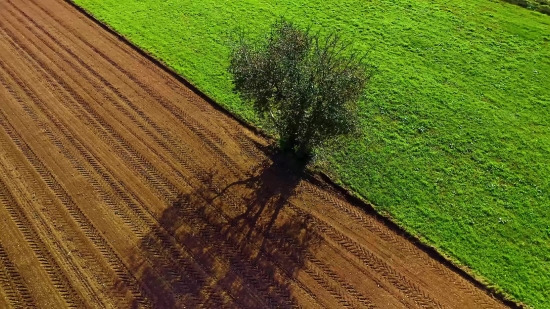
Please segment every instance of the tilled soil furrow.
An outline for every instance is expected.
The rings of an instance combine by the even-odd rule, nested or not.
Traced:
[[[443,308],[443,306],[424,292],[416,285],[400,274],[374,254],[334,228],[325,222],[314,217],[311,218],[315,223],[315,227],[327,242],[336,248],[340,248],[345,249],[344,252],[350,253],[355,259],[365,265],[367,269],[372,269],[380,282],[386,281],[392,286],[398,289],[406,297],[402,299],[412,299],[420,306],[426,308]],[[307,215],[305,211],[289,203],[289,207],[298,214]],[[366,271],[363,270],[366,276],[373,276]]]
[[[337,295],[342,299],[344,298],[340,295]]]
[[[169,182],[165,180],[164,182],[163,180],[163,183],[167,183]],[[150,163],[149,166],[151,166]],[[134,150],[134,152],[135,152],[135,151]]]
[[[267,151],[270,142],[250,131],[207,102],[160,67],[79,12],[70,3],[59,0],[0,0],[0,100],[0,185],[0,220],[6,220],[7,235],[0,235],[0,302],[16,307],[37,307],[282,308],[501,308],[505,306],[369,214],[357,208],[322,181],[308,182],[289,158]],[[18,239],[25,245],[18,248],[9,238]],[[33,268],[38,270],[37,282],[31,281]],[[40,291],[53,290],[50,298]]]
[[[117,63],[103,52],[88,42],[90,37],[84,37],[77,31],[62,21],[56,18],[46,9],[40,7],[41,10],[77,37],[81,41],[115,69],[122,73],[132,81],[141,89],[149,93],[153,92],[158,97],[160,97],[159,91],[151,88],[145,83],[138,79],[138,75],[130,72],[122,66]],[[246,154],[251,158],[257,155],[264,155],[261,151],[254,146],[253,140],[249,135],[244,133],[234,121],[228,121],[225,117],[223,124],[225,129],[224,131],[229,136],[235,138],[242,148],[242,152]],[[170,90],[175,92],[185,98],[188,102],[193,103],[194,107],[214,118],[220,119],[224,118],[222,114],[211,108],[207,108],[197,95],[193,93],[186,88],[179,87],[169,78],[165,83],[170,86]],[[156,72],[159,77],[167,77],[167,74],[154,65],[147,61],[143,61],[143,59],[137,58],[134,51],[124,47],[124,56],[131,55],[142,65],[148,69]],[[216,143],[223,146],[225,142],[219,135],[207,134]],[[167,110],[173,111],[176,105],[171,102]],[[105,37],[111,42],[115,42],[111,36]],[[204,134],[200,136],[204,139]],[[164,102],[166,105],[170,103]],[[200,129],[204,130],[204,126]],[[184,116],[189,116],[189,113]]]
[[[42,60],[40,55],[26,48],[23,50],[30,55],[40,66],[43,69],[60,85],[67,94],[63,92],[57,92],[65,98],[64,102],[69,104],[72,111],[79,117],[85,117],[84,121],[93,128],[95,134],[108,144],[113,146],[119,156],[125,160],[136,172],[140,176],[157,191],[158,196],[163,199],[168,203],[178,194],[177,189],[159,173],[145,157],[132,146],[131,143],[124,138],[106,121],[110,116],[102,117],[94,106],[90,105],[83,95],[79,94],[75,89],[68,84],[68,79],[64,79],[51,68],[52,64]],[[24,43],[20,41],[14,36],[12,36],[20,46],[25,46],[25,43],[32,42],[32,40]],[[59,59],[48,59],[48,61],[55,61]],[[43,52],[40,48],[36,47],[36,50]]]
[[[136,112],[140,117],[144,118],[144,120],[147,125],[155,126],[155,123],[149,119],[145,117],[144,117],[144,113],[136,108],[127,98],[122,97],[122,101],[130,106],[131,110]],[[127,110],[123,110],[121,106],[117,103],[113,101],[113,104],[119,111],[130,118],[135,122],[136,122],[134,118],[130,116],[128,111]],[[167,138],[165,132],[160,131],[162,135],[166,140]],[[156,142],[160,144],[163,143],[157,139],[159,138],[153,137]],[[142,125],[138,124],[139,128],[140,128],[145,130]],[[156,126],[155,128],[159,133],[159,130]],[[149,136],[150,136],[150,132],[146,132]],[[173,141],[169,141],[172,143],[173,145]],[[117,92],[119,91],[115,91],[113,92]]]
[[[165,265],[172,265],[173,268],[173,265],[181,265],[177,262],[179,261],[169,261],[168,263],[166,262],[162,264]],[[41,101],[37,99],[35,102],[37,104]],[[154,228],[159,229],[159,227],[155,226],[151,227]],[[42,110],[42,111],[47,113],[47,110],[43,109]],[[237,298],[239,299],[243,298],[241,294],[241,297]],[[75,143],[75,145],[78,145],[78,143]],[[178,271],[176,268],[176,272]],[[210,293],[213,294],[214,296],[214,293]],[[153,262],[152,264],[154,264]]]
[[[78,137],[73,136],[70,132],[41,100],[37,99],[32,102],[44,116],[47,120],[40,119],[33,107],[28,104],[23,100],[18,100],[24,110],[41,129],[47,135],[50,140],[59,150],[73,165],[78,170],[82,176],[86,177],[101,195],[104,201],[118,213],[120,214],[124,221],[132,227],[132,231],[136,233],[143,233],[136,224],[140,222],[126,213],[118,207],[120,200],[123,200],[136,209],[135,202],[129,197],[127,192],[123,189],[121,184],[116,182],[102,167],[97,158],[86,148]],[[96,179],[90,170],[94,169],[99,177]],[[55,129],[55,133],[50,125],[48,126],[47,121],[50,121]],[[107,192],[103,189],[110,187],[114,190]],[[61,141],[61,136],[65,136],[65,141]],[[79,159],[79,154],[84,160]],[[103,187],[99,184],[103,181]],[[71,151],[72,147],[77,150]]]
[[[363,307],[373,307],[372,302],[368,298],[359,292],[342,277],[337,275],[329,266],[322,261],[316,258],[312,253],[308,252],[308,248],[300,245],[296,240],[286,236],[282,233],[272,229],[262,236],[273,241],[278,240],[279,246],[276,251],[283,254],[271,260],[275,261],[287,258],[293,259],[295,263],[302,263],[314,265],[317,269],[316,272],[307,267],[301,269],[309,274],[322,286],[344,305],[350,303],[346,299],[350,296],[357,298],[353,301],[358,301]],[[317,224],[318,221],[310,218],[293,204],[290,204],[285,207],[292,209],[287,214],[295,215],[295,220],[303,220],[304,218]],[[231,217],[225,215],[219,207],[215,207],[219,215],[225,219],[225,224],[230,226],[232,221]],[[339,292],[335,289],[329,286],[333,280],[339,283],[344,289]],[[313,225],[312,229],[321,240],[326,236]],[[296,250],[301,252],[300,257],[300,261],[296,260],[295,254]],[[185,214],[185,218],[192,218],[190,214]],[[365,273],[365,279],[371,276]],[[342,249],[335,248],[335,253]],[[244,231],[239,232],[244,237]],[[239,213],[238,207],[234,212]],[[250,247],[255,243],[248,243]],[[284,250],[287,248],[292,248],[292,250]],[[259,248],[258,243],[255,248]],[[240,210],[243,211],[244,205]],[[261,250],[260,254],[264,253]]]
[[[0,179],[0,189],[3,193],[1,196],[4,206],[8,212],[11,220],[15,223],[24,236],[26,241],[36,255],[39,261],[41,266],[49,276],[51,281],[65,301],[67,306],[73,308],[82,308],[84,304],[82,297],[75,291],[66,275],[56,260],[48,250],[45,243],[41,239],[41,238],[34,229],[31,220],[36,221],[36,217],[31,219],[19,206],[5,185],[2,179]],[[43,222],[40,222],[42,227],[45,227],[44,231],[50,240],[54,239],[53,233],[49,227],[43,225]],[[0,175],[2,178],[7,177],[2,166],[0,170]],[[6,146],[3,139],[0,142],[2,146]],[[60,248],[59,243],[57,248]]]
[[[36,307],[36,304],[31,294],[14,264],[9,258],[7,253],[0,242],[0,288],[7,298],[9,306],[13,308],[29,308]],[[0,201],[5,202],[6,198],[3,184],[0,184]]]
[[[222,151],[220,147],[225,145],[224,141],[218,136],[214,134],[207,128],[194,119],[190,114],[177,107],[174,103],[168,100],[158,92],[139,80],[132,74],[114,62],[103,53],[91,45],[86,45],[91,48],[104,59],[114,66],[114,68],[122,73],[131,80],[150,96],[158,102],[170,112],[193,133],[197,135],[203,143],[213,151],[213,153],[219,157],[233,173],[238,173],[234,170],[238,165],[226,153]],[[62,44],[57,44],[62,47],[76,60],[96,77],[123,101],[127,103],[131,101],[122,94],[106,80],[98,74],[87,64],[77,56],[72,51]],[[55,40],[58,40],[44,30],[40,25],[29,19],[36,26],[43,30],[46,35]],[[23,14],[28,17],[25,13],[20,11]]]
[[[40,103],[40,100],[34,100],[35,105]],[[126,194],[122,194],[122,197],[126,197],[128,200],[128,196]],[[119,192],[124,193],[125,193],[119,186]],[[175,263],[172,263],[170,264],[172,267],[178,264]],[[64,131],[65,131],[64,133],[65,135],[69,134],[66,130],[65,128]],[[59,125],[59,122],[53,119],[50,119],[54,122],[57,122]],[[47,112],[47,110],[42,109],[43,112]],[[77,143],[75,143],[75,145],[80,145]],[[62,131],[63,129],[63,127],[61,127]],[[85,154],[84,154],[85,156],[87,155]],[[135,204],[134,207],[136,207]],[[132,223],[135,224],[135,222]],[[151,264],[153,265],[152,262]],[[138,221],[139,223],[139,220]]]
[[[265,277],[266,273],[261,265],[276,266],[272,271],[281,272],[281,277],[293,278],[295,269],[302,264],[306,265],[300,269],[305,272],[336,299],[341,306],[348,307],[359,307],[372,308],[373,304],[368,299],[346,283],[343,287],[335,285],[333,281],[341,284],[345,281],[332,272],[327,265],[313,257],[311,253],[307,252],[308,248],[302,247],[294,241],[285,238],[281,232],[273,229],[264,238],[277,241],[280,246],[283,239],[285,243],[281,246],[275,247],[271,250],[267,250],[255,241],[246,243],[246,249],[256,251],[258,261],[264,261],[255,266]],[[236,248],[242,247],[241,239],[246,239],[247,235],[231,222],[231,218],[221,215],[218,209],[214,209],[215,216],[223,221],[213,223],[206,213],[188,204],[178,209],[184,217],[191,222],[193,230],[202,233],[203,237],[210,240],[228,233],[222,226],[226,229],[232,229],[231,237],[226,237],[212,243],[222,243],[229,242],[229,247],[222,246],[214,248],[233,262],[236,268],[247,269],[239,266],[242,262],[251,259],[239,251],[231,250],[232,245]],[[299,281],[290,279],[287,284],[295,284],[302,288],[315,302],[322,303],[312,292]],[[301,250],[308,253],[303,254],[306,259],[301,261],[295,258],[293,250]],[[255,279],[247,278],[246,279],[255,283]],[[269,245],[263,242],[264,247]],[[264,288],[269,290],[269,285]]]
[[[56,137],[51,133],[51,131],[40,122],[36,116],[36,114],[31,111],[28,112],[37,124],[42,124],[42,127],[45,133],[51,138],[55,137],[52,141],[53,144],[57,145],[61,152],[73,163],[78,160],[66,150],[68,147]],[[91,175],[89,171],[83,169],[81,165],[74,166],[75,168],[80,171],[82,176],[89,176]],[[135,221],[129,221],[134,230],[139,229],[135,225]],[[29,110],[29,107],[22,102],[22,106],[25,110]],[[142,234],[142,235],[146,233],[146,231],[140,230],[138,232]],[[58,124],[59,126],[59,122],[54,119],[49,119]],[[37,100],[33,103],[39,104],[41,100]],[[95,183],[95,180],[90,179],[91,183]],[[119,211],[118,209],[114,209],[115,213]],[[78,147],[81,144],[73,144]],[[124,281],[124,277],[118,279]],[[65,130],[64,134],[67,134],[66,128]],[[121,188],[117,188],[122,192],[123,192]],[[121,195],[123,199],[126,195]],[[41,111],[47,111],[42,108]],[[110,201],[106,198],[107,202]],[[35,117],[32,117],[33,113]],[[110,203],[107,203],[111,206],[115,205],[110,205]],[[132,220],[130,219],[126,218],[128,220]],[[86,156],[86,153],[83,155]]]
[[[347,205],[338,198],[336,193],[332,195],[324,190],[320,190],[310,183],[303,182],[304,186],[299,188],[324,201],[327,205],[331,205],[334,209],[344,214],[351,220],[378,237],[382,240],[402,250],[399,255],[403,255],[403,259],[407,260],[414,259],[416,263],[430,269],[441,276],[441,278],[445,278],[451,275],[452,271],[440,263],[429,257],[427,253],[421,251],[413,244],[408,240],[392,231],[387,227],[382,224],[372,216],[368,216],[354,207]],[[481,308],[492,308],[494,305],[487,297],[486,293],[478,289],[463,278],[459,277],[453,282],[457,287],[475,299]],[[422,280],[421,285],[433,283],[434,278],[429,282]]]
[[[376,272],[379,272],[378,277],[383,281],[390,279],[389,284],[395,286],[403,293],[406,298],[414,299],[420,306],[427,306],[435,308],[439,308],[437,302],[421,292],[417,286],[411,286],[407,279],[401,276],[393,277],[387,275],[396,273],[392,268],[385,264],[380,265],[380,259],[373,254],[369,252],[369,261],[374,259],[375,263],[370,263],[366,264]],[[357,244],[347,237],[342,237],[342,234],[315,217],[313,220],[325,228],[319,230],[319,234],[332,239],[344,249],[349,249],[348,247],[352,246],[357,249]],[[244,210],[244,201],[235,201],[237,198],[228,193],[221,197],[225,202],[237,206],[233,208],[236,212]],[[290,202],[287,207],[298,215],[298,217],[303,217],[308,216],[306,212],[302,210],[297,206]],[[365,256],[358,254],[363,251],[355,250],[350,253],[353,253],[363,262],[367,260]],[[335,294],[340,300],[342,305],[348,304],[344,297],[339,294]],[[360,295],[355,291],[349,290],[350,295]],[[218,187],[210,179],[209,186]],[[345,282],[345,279],[339,278],[339,282]],[[319,276],[315,276],[316,280],[321,280]],[[273,175],[274,180],[278,175]],[[327,266],[321,269],[327,269]],[[240,207],[235,205],[243,205]],[[326,285],[325,281],[322,285]]]
[[[40,175],[42,180],[64,206],[73,219],[80,227],[89,240],[91,240],[104,257],[107,258],[113,270],[119,277],[124,282],[130,287],[136,284],[131,284],[128,271],[124,271],[125,267],[118,257],[113,251],[109,245],[78,207],[72,198],[58,182],[54,175],[47,169],[42,161],[38,158],[34,152],[28,145],[6,120],[5,115],[0,114],[0,125],[11,138],[26,158],[33,166],[36,172]],[[53,213],[55,208],[49,207],[52,216],[60,223],[56,228],[64,228],[69,225],[61,223],[64,219],[61,213]],[[67,227],[64,231],[67,235],[68,239],[74,239],[78,238],[75,231]],[[134,291],[136,295],[135,299],[140,301],[145,304],[147,303],[143,298],[138,291]],[[78,269],[74,264],[70,262],[66,264],[74,271],[78,273]],[[59,280],[62,276],[56,273],[53,280]],[[87,286],[86,279],[82,278],[81,283],[83,286]],[[85,255],[86,245],[82,244],[79,249],[84,251]],[[71,295],[76,293],[69,293],[69,287],[64,294]],[[40,257],[47,256],[41,252]],[[63,249],[68,256],[67,249]],[[82,304],[73,307],[82,307]],[[89,286],[87,290],[93,290]]]

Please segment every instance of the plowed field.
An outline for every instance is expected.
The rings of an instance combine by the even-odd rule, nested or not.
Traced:
[[[290,161],[266,150],[269,143],[214,107],[184,85],[63,1],[49,0],[0,1],[0,307],[80,308],[197,307],[222,308],[350,307],[385,308],[497,308],[505,306],[376,219],[350,203],[321,182],[309,182]]]

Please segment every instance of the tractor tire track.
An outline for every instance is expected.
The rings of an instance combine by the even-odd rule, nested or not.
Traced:
[[[147,303],[140,290],[136,285],[130,278],[128,271],[124,271],[125,266],[109,245],[78,207],[70,196],[65,190],[57,181],[54,175],[51,173],[28,145],[15,130],[7,120],[4,114],[0,112],[0,125],[10,137],[30,163],[34,166],[34,168],[40,175],[43,181],[47,186],[63,204],[73,219],[82,229],[88,238],[94,243],[96,247],[108,260],[112,268],[122,281],[124,281],[130,287],[134,287],[134,291],[135,297],[140,303],[145,304]],[[58,280],[61,275],[55,274],[54,278]],[[41,252],[41,256],[47,256],[45,253]],[[60,218],[62,215],[58,215]]]
[[[107,144],[113,144],[118,155],[126,161],[135,170],[138,175],[143,177],[157,192],[158,196],[169,202],[177,195],[177,189],[173,186],[168,186],[169,182],[159,173],[145,157],[132,147],[130,143],[119,134],[104,118],[100,116],[98,112],[88,104],[86,100],[71,87],[67,83],[67,82],[48,66],[48,64],[42,60],[33,52],[27,49],[23,50],[62,87],[69,95],[59,92],[64,98],[66,103],[83,117],[86,123],[93,127],[98,136],[102,138]],[[17,43],[20,47],[25,45],[12,34],[11,36]],[[7,32],[11,32],[7,29],[3,29]]]
[[[4,206],[10,215],[10,219],[16,224],[21,232],[24,236],[27,242],[38,258],[42,267],[50,277],[51,281],[66,301],[68,307],[75,308],[82,308],[84,303],[82,299],[72,286],[65,274],[41,240],[36,231],[32,228],[31,219],[17,206],[18,204],[11,194],[1,178],[0,179],[0,197]],[[6,177],[2,168],[0,171],[2,179]],[[47,229],[48,236],[53,238],[53,233]],[[4,140],[0,140],[4,148]]]
[[[177,260],[179,261],[173,261],[165,262],[161,265],[181,265],[181,260]],[[40,100],[35,97],[34,103],[36,104],[40,102]],[[54,141],[54,144],[62,144],[62,143],[58,141]],[[47,113],[48,113],[46,109],[42,108],[42,112]],[[75,141],[74,145],[78,145],[81,143],[79,143]],[[154,228],[160,228],[157,226],[152,226],[151,229]],[[82,154],[86,157],[90,157],[85,154]],[[48,135],[52,136],[51,131]],[[126,218],[126,222],[127,221],[130,219]],[[53,123],[55,120],[51,119]],[[120,192],[124,192],[123,191],[119,189]],[[47,131],[49,130],[45,129],[46,132],[49,132]],[[84,175],[87,175],[87,173],[84,173]],[[137,227],[134,227],[134,229],[137,229]],[[152,225],[150,222],[149,225]],[[205,280],[207,279],[203,279],[201,280]],[[134,209],[136,208],[134,207],[133,207]],[[151,222],[151,220],[148,221]],[[197,274],[197,272],[194,273]]]
[[[294,307],[399,308],[500,308],[504,306],[368,214],[345,201],[327,187],[283,175],[290,172],[285,165],[279,166],[266,147],[270,142],[244,128],[155,64],[61,0],[0,0],[0,84],[3,88],[0,92],[0,133],[6,132],[0,141],[6,149],[0,157],[0,174],[8,189],[16,193],[21,205],[0,213],[10,220],[27,220],[29,232],[19,223],[14,231],[21,229],[27,243],[42,241],[41,247],[30,245],[45,273],[63,295],[68,307],[131,307],[256,308]],[[28,278],[29,273],[2,257],[12,257],[3,242],[0,246],[0,295],[17,306],[16,298],[33,300],[35,291],[21,285],[1,286],[9,276]],[[22,179],[10,179],[6,166],[14,166]],[[69,246],[83,248],[80,256],[70,256]],[[75,295],[66,294],[67,286],[72,287]]]
[[[219,137],[203,126],[200,125],[192,116],[176,106],[175,104],[167,100],[159,93],[141,81],[133,74],[132,74],[115,62],[104,53],[94,46],[87,42],[88,41],[77,32],[71,31],[72,28],[61,22],[57,23],[76,36],[89,48],[117,70],[122,73],[137,85],[145,92],[150,95],[175,116],[192,132],[200,137],[205,143],[220,159],[226,163],[233,173],[237,173],[233,168],[239,166],[234,163],[232,159],[225,154],[219,147],[225,145],[225,142]],[[261,153],[256,148],[252,146],[252,143],[244,138],[243,134],[237,134],[243,143],[244,151],[250,154],[257,154]],[[206,111],[203,104],[198,104],[199,100],[195,98],[189,101],[197,103],[194,105],[202,111]],[[184,94],[187,98],[191,96],[190,91],[183,92],[175,90],[180,94]],[[40,9],[54,20],[58,21],[48,12],[42,8]],[[175,86],[173,82],[169,80],[169,83],[173,89],[182,89]],[[115,88],[106,83],[113,92],[120,94]],[[129,99],[120,97],[124,101],[128,103]],[[219,117],[221,113],[210,113]],[[88,65],[83,63],[83,66],[90,68]],[[68,52],[74,55],[70,50]],[[154,67],[149,64],[148,67]]]
[[[136,231],[141,234],[146,233],[134,224],[135,221],[139,222],[143,222],[143,225],[148,225],[148,232],[154,228],[160,228],[152,223],[154,219],[148,218],[143,220],[143,212],[139,211],[141,216],[139,218],[135,216],[131,218],[123,216],[123,219],[131,226],[132,230]],[[116,187],[115,181],[108,176],[107,175],[105,170],[101,175],[109,181],[111,185],[115,185],[115,190],[120,194],[123,199],[131,205],[133,210],[139,208],[135,203],[131,202],[130,198],[120,186]],[[177,261],[169,261],[163,260],[163,266],[170,271],[169,274],[183,274],[186,269],[179,270],[173,266],[177,265],[183,265]],[[80,148],[82,156],[90,161],[90,165],[95,166],[95,168],[100,169],[99,165],[89,153],[85,153],[82,144],[73,138],[72,141],[74,145]],[[43,128],[51,138],[54,138],[53,143],[56,144],[64,149],[63,143],[58,140],[47,128]],[[57,123],[59,130],[64,131],[64,135],[70,137],[69,133],[59,123],[56,119],[50,118],[52,122]],[[83,169],[82,165],[77,165],[76,168],[82,171],[82,175],[87,176],[91,174],[90,171]],[[30,94],[34,99],[34,104],[40,104],[40,100],[34,95]],[[71,159],[71,157],[74,164],[77,160],[68,153],[66,156]],[[120,208],[114,211],[119,215],[123,212]],[[47,109],[44,107],[40,107],[42,112],[48,113]],[[202,272],[202,279],[209,277]],[[108,198],[107,200],[108,204],[115,205]],[[181,278],[176,278],[172,276],[167,278],[178,279],[181,283]],[[191,273],[198,274],[201,272],[191,272]],[[38,124],[40,121],[35,117]],[[163,251],[154,251],[158,253]],[[93,184],[95,181],[91,180]]]
[[[0,242],[0,288],[5,294],[10,306],[14,308],[29,308],[36,307],[34,300],[26,285],[23,281],[15,265],[10,260],[2,244]],[[0,183],[0,199],[3,203],[6,199],[3,184]]]

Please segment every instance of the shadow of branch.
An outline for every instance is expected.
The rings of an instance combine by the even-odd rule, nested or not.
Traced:
[[[159,228],[144,236],[140,244],[140,254],[151,263],[142,270],[141,283],[155,295],[153,302],[156,308],[195,307],[223,308],[228,307],[260,308],[267,307],[288,308],[297,306],[297,300],[293,292],[296,277],[304,265],[306,251],[315,249],[319,242],[317,234],[313,232],[312,219],[284,211],[285,206],[295,193],[296,188],[303,176],[304,166],[281,154],[274,154],[247,178],[236,181],[216,190],[223,181],[216,171],[208,171],[202,185],[179,196],[158,220]]]

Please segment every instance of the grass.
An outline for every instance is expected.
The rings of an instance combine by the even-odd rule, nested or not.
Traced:
[[[533,10],[538,11],[544,14],[550,15],[550,1],[548,0],[503,0],[510,3],[518,5],[525,8]]]
[[[303,26],[313,24],[314,29],[336,31],[354,42],[357,49],[370,50],[369,62],[379,67],[362,105],[362,120],[365,132],[361,138],[339,140],[320,150],[318,165],[345,185],[373,203],[379,211],[389,215],[406,228],[485,279],[490,285],[527,304],[539,308],[550,308],[550,89],[550,17],[506,3],[486,0],[373,0],[369,1],[349,0],[176,0],[154,1],[132,0],[73,0],[78,4],[184,76],[218,102],[245,119],[258,124],[250,107],[242,103],[231,91],[230,78],[226,72],[228,51],[226,40],[228,31],[238,26],[247,28],[252,36],[262,34],[278,16],[283,15]]]

